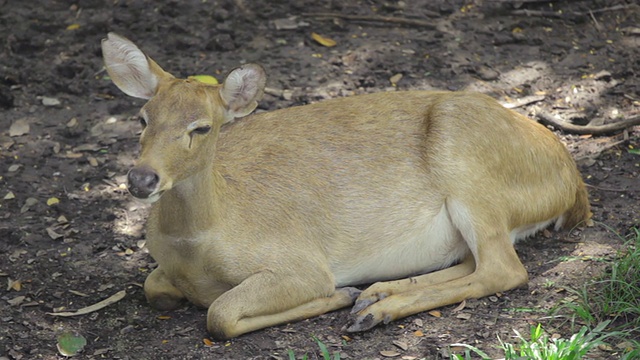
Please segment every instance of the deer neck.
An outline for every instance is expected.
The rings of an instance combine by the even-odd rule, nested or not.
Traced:
[[[224,196],[226,185],[224,178],[216,171],[209,166],[198,173],[182,181],[164,193],[152,210],[157,212],[158,228],[163,234],[185,236],[202,232],[215,227],[218,222],[220,211],[220,205]]]

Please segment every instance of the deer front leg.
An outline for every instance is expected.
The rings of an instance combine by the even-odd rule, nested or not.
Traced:
[[[355,314],[355,319],[347,331],[354,332],[367,330],[381,322],[388,323],[394,320],[425,311],[459,302],[471,298],[479,298],[493,294],[497,292],[509,290],[527,283],[528,277],[526,270],[520,261],[507,234],[490,238],[478,239],[478,255],[475,260],[476,266],[475,271],[465,276],[435,284],[426,283],[412,287],[405,287],[403,292],[396,292],[392,295],[366,306]]]
[[[184,294],[172,284],[162,269],[158,267],[149,274],[144,284],[144,290],[147,300],[150,304],[153,307],[160,310],[170,310],[178,308],[185,299]]]
[[[226,292],[214,301],[209,308],[207,319],[207,327],[210,334],[217,339],[226,339],[267,327],[305,319],[352,305],[361,291],[354,288],[343,288],[335,289],[330,275],[323,281],[301,278],[296,275],[280,275],[267,271],[252,275],[237,286]]]

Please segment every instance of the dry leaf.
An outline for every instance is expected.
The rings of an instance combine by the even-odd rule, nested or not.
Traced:
[[[81,296],[84,297],[89,297],[89,295],[78,291],[73,290],[69,289],[71,290],[67,290],[71,293],[75,295]]]
[[[78,125],[78,121],[77,118],[73,117],[67,122],[66,126],[70,128]]]
[[[2,199],[7,200],[14,199],[15,197],[14,193],[10,191],[4,196],[4,198]]]
[[[337,43],[333,40],[329,38],[324,37],[314,32],[312,32],[311,37],[317,42],[322,45],[326,47],[333,47],[337,45]]]
[[[161,315],[156,317],[158,318],[156,319],[163,320],[167,320],[171,319],[171,317],[166,315]]]
[[[8,172],[15,172],[20,169],[20,167],[23,165],[19,164],[14,164],[10,166],[9,165]]]
[[[7,281],[7,291],[13,290],[16,291],[20,291],[21,289],[21,281],[19,280],[15,280],[15,281],[8,278]]]
[[[414,332],[413,335],[417,337],[423,337],[424,335],[424,333],[420,330],[418,330]]]
[[[400,355],[400,353],[396,351],[380,351],[380,354],[385,357],[396,357]]]
[[[454,313],[458,312],[462,310],[466,307],[466,300],[463,300],[456,308],[452,310],[452,313]]]
[[[414,322],[415,325],[419,327],[423,327],[424,323],[423,325],[423,320],[421,319],[415,319]]]
[[[99,165],[98,161],[95,157],[89,156],[87,159],[89,163],[92,167],[97,167]]]
[[[48,199],[46,203],[49,207],[50,206],[58,204],[60,202],[58,198],[54,197],[52,197]]]
[[[207,347],[213,346],[213,342],[209,339],[207,338],[203,338],[203,342],[205,346],[209,346]]]
[[[47,233],[52,240],[56,240],[61,238],[65,236],[62,234],[57,233],[52,227],[47,227],[46,230]]]
[[[442,318],[442,315],[440,311],[436,310],[431,310],[433,311],[429,311],[428,314],[434,317],[440,318],[441,316]]]
[[[456,317],[456,318],[464,320],[469,320],[471,318],[471,314],[467,313],[459,313]]]
[[[392,85],[392,86],[396,86],[398,82],[402,79],[403,75],[399,73],[390,77],[390,79],[389,79]]]
[[[27,120],[27,118],[22,118],[17,120],[10,126],[9,131],[9,136],[14,137],[23,135],[29,133],[30,129],[30,126]]]
[[[66,30],[76,30],[80,28],[80,25],[76,23],[75,23],[73,24],[72,24],[68,26],[67,26]]]
[[[398,340],[394,340],[392,343],[399,348],[404,351],[406,351],[408,348],[408,344],[405,342],[400,341]]]
[[[10,300],[7,300],[8,303],[13,306],[17,306],[21,304],[27,298],[24,296],[17,296],[17,297]]]
[[[273,22],[276,29],[277,30],[290,30],[297,29],[299,26],[297,22],[294,18],[284,18],[280,19],[275,19]]]
[[[33,206],[38,203],[38,200],[32,197],[26,199],[24,204],[21,209],[20,212],[23,213],[27,212]]]

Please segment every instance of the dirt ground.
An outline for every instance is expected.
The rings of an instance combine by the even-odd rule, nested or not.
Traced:
[[[344,359],[435,359],[446,355],[448,344],[469,343],[497,356],[497,337],[511,342],[515,329],[527,335],[529,326],[542,320],[549,332],[567,336],[572,334],[567,322],[544,320],[546,311],[568,296],[566,287],[577,287],[603,269],[601,260],[613,257],[633,228],[640,226],[639,184],[640,156],[632,151],[640,146],[640,127],[598,136],[557,133],[577,158],[589,188],[596,225],[566,233],[543,233],[516,246],[531,276],[529,287],[466,303],[461,310],[453,305],[428,314],[424,313],[359,334],[344,334],[348,309],[300,322],[266,329],[225,342],[211,342],[205,328],[206,312],[189,305],[177,311],[159,312],[148,307],[140,284],[155,265],[143,246],[146,205],[134,202],[124,189],[125,174],[136,158],[139,124],[133,117],[144,102],[125,96],[108,80],[102,66],[100,41],[110,30],[130,38],[167,70],[179,76],[210,74],[222,79],[225,73],[244,62],[258,62],[267,69],[269,90],[259,109],[269,110],[362,93],[416,89],[469,89],[485,92],[531,116],[533,106],[578,125],[611,123],[640,114],[640,8],[634,0],[555,1],[326,1],[176,0],[164,1],[138,0],[26,1],[0,0],[0,359],[61,359],[56,346],[58,334],[73,330],[88,340],[80,359],[288,359],[287,350],[316,359],[320,350],[311,336],[315,336]],[[125,289],[125,298],[90,314],[67,318],[50,316],[48,312],[73,311],[93,304]],[[322,13],[417,20],[411,23],[316,16]],[[311,38],[313,31],[338,43],[333,47],[325,47]],[[617,358],[615,344],[611,351],[599,353],[598,358]]]

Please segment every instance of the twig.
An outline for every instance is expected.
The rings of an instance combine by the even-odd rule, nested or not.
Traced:
[[[636,190],[626,189],[621,189],[609,188],[605,188],[585,183],[585,186],[599,190],[603,191],[616,192],[623,192],[634,191]]]
[[[122,290],[111,296],[110,297],[90,306],[80,309],[74,312],[65,312],[51,313],[47,313],[47,315],[67,317],[83,315],[99,310],[103,308],[119,301],[124,298],[126,294],[125,290]]]
[[[509,109],[512,109],[528,105],[534,103],[539,102],[545,99],[545,95],[531,95],[533,96],[528,96],[521,98],[515,100],[515,102],[507,103],[502,103],[503,106]]]
[[[528,10],[527,9],[515,10],[510,13],[514,15],[535,16],[542,17],[561,18],[570,17],[582,17],[605,12],[624,10],[638,5],[629,4],[627,5],[618,5],[601,9],[591,10],[587,13],[583,12],[574,12],[576,11],[562,13],[550,11]]]
[[[582,135],[586,134],[599,135],[603,135],[618,132],[633,126],[640,125],[640,116],[634,116],[618,122],[602,125],[593,126],[585,125],[586,126],[572,124],[558,119],[553,115],[536,106],[532,108],[536,117],[544,124],[553,126],[566,132]]]
[[[347,20],[360,21],[380,22],[401,24],[404,25],[409,25],[425,27],[432,29],[436,29],[436,25],[430,22],[420,20],[401,18],[396,17],[378,16],[349,15],[337,13],[304,13],[300,16],[309,17],[332,18],[339,18]]]

